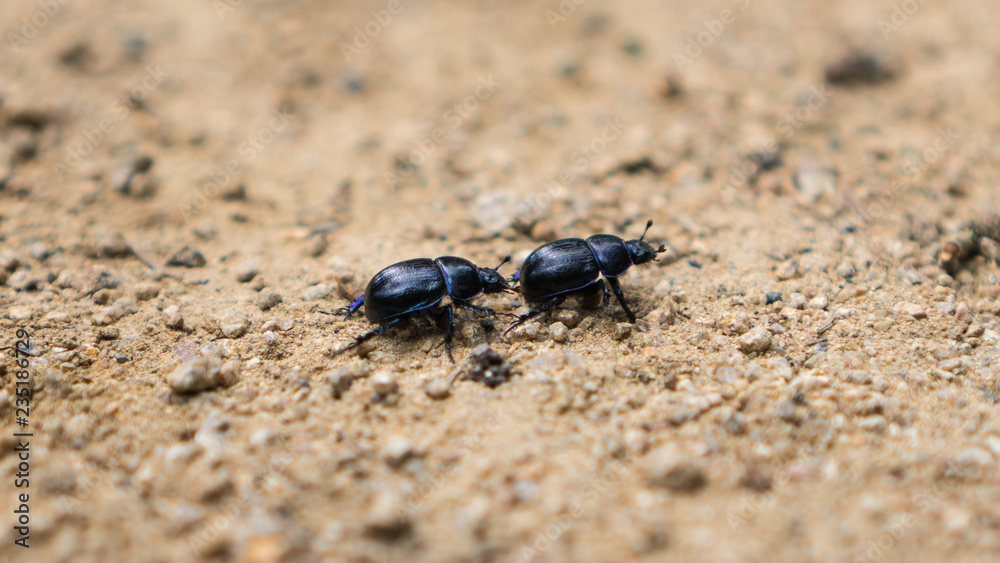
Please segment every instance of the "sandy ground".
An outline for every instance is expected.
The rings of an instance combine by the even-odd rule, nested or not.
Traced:
[[[1000,558],[998,372],[1000,333],[996,247],[976,238],[976,255],[943,269],[938,254],[969,223],[997,214],[1000,15],[988,0],[927,1],[496,2],[486,6],[453,2],[138,2],[17,0],[0,4],[0,346],[13,346],[18,328],[31,334],[30,486],[17,489],[14,349],[0,351],[3,537],[0,555],[12,561],[622,561],[985,561]],[[660,263],[632,269],[622,283],[640,321],[633,327],[615,302],[601,309],[572,302],[503,338],[504,326],[463,312],[452,365],[433,324],[421,319],[352,352],[333,354],[372,325],[327,314],[357,296],[376,270],[405,258],[456,254],[490,267],[510,253],[517,264],[544,241],[603,232],[634,239],[651,217],[650,241],[670,246]],[[30,493],[30,551],[14,545],[18,493]],[[504,363],[477,367],[463,363],[480,344],[492,346]],[[524,312],[516,295],[481,299],[502,312]],[[488,368],[502,380],[495,388],[470,378]]]

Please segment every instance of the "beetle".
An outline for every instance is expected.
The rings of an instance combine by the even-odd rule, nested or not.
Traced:
[[[455,326],[454,311],[455,307],[490,315],[502,314],[516,316],[473,304],[471,300],[480,295],[514,291],[497,270],[511,259],[508,255],[496,268],[482,268],[463,258],[452,256],[444,256],[435,259],[421,258],[407,260],[393,264],[379,271],[367,284],[364,294],[356,299],[348,306],[336,310],[335,314],[345,314],[345,320],[363,305],[367,319],[380,326],[356,338],[354,342],[336,353],[342,352],[359,345],[365,341],[376,336],[419,311],[428,310],[450,296],[451,303],[446,306],[447,322],[445,345],[449,358],[453,361],[451,342]]]
[[[505,334],[520,324],[557,306],[571,294],[583,294],[603,290],[606,300],[609,284],[632,324],[636,322],[636,317],[627,304],[618,279],[631,267],[656,260],[656,254],[666,252],[665,245],[655,248],[643,240],[653,222],[649,219],[640,239],[626,241],[616,235],[598,234],[585,239],[569,238],[548,243],[532,251],[512,280],[520,282],[520,292],[526,303],[543,302],[540,306],[523,315],[506,330]],[[608,282],[606,286],[601,276]]]

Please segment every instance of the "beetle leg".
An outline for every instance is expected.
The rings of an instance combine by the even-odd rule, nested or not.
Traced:
[[[617,278],[606,278],[609,284],[613,290],[621,305],[629,318],[630,322],[634,323],[636,322],[636,318],[633,312],[629,308],[627,304],[619,282]]]
[[[454,363],[454,357],[453,357],[451,344],[455,328],[455,321],[453,307],[449,306],[447,309],[447,325],[445,341],[445,346],[448,356],[452,363]]]
[[[393,326],[405,318],[406,317],[398,317],[356,338],[354,342],[334,353],[333,355],[337,355],[345,351],[355,347],[372,338],[380,334],[389,328]]]
[[[566,297],[565,295],[560,295],[551,299],[535,309],[523,315],[518,316],[518,320],[505,330],[504,335],[505,335],[513,329],[532,318],[548,311],[564,301]]]
[[[355,312],[363,305],[365,299],[363,295],[356,299],[347,307],[338,308],[333,312],[336,314],[345,314],[344,321],[348,318]]]
[[[454,304],[460,308],[480,313],[480,314],[493,316],[498,315],[503,315],[517,317],[515,314],[498,311],[487,307],[479,306],[459,301],[454,301]]]

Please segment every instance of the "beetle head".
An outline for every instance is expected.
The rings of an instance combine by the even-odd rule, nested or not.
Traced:
[[[627,241],[625,243],[633,264],[638,265],[646,263],[650,261],[655,261],[657,253],[662,253],[667,250],[662,244],[659,248],[655,248],[643,240],[648,230],[652,225],[652,220],[649,220],[640,239]]]
[[[494,269],[479,267],[479,274],[482,284],[484,293],[488,294],[495,293],[512,291],[507,281],[498,271],[501,266],[510,261],[509,255]]]

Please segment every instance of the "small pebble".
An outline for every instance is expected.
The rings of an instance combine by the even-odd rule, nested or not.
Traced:
[[[237,383],[241,377],[242,363],[237,359],[231,359],[224,362],[221,367],[219,372],[219,376],[224,386],[231,386]]]
[[[534,340],[538,337],[541,327],[540,323],[536,322],[530,322],[532,323],[523,324],[513,329],[509,334],[510,340]]]
[[[13,272],[17,269],[21,262],[18,256],[8,251],[0,252],[0,269],[3,269],[9,272]]]
[[[463,324],[460,330],[461,339],[469,345],[472,346],[478,345],[484,341],[486,336],[485,331],[482,325],[478,323],[469,322]]]
[[[168,328],[176,330],[183,330],[184,326],[184,319],[180,312],[178,305],[172,305],[163,310],[163,312],[165,319],[165,324]]]
[[[415,445],[403,436],[393,436],[388,439],[386,444],[381,451],[382,456],[391,467],[400,467],[405,461],[417,454]]]
[[[615,340],[622,341],[628,339],[632,334],[634,326],[632,323],[616,323],[616,324],[613,330],[613,337]]]
[[[257,294],[257,305],[261,310],[266,311],[276,306],[282,302],[282,297],[278,292],[270,288],[264,288]]]
[[[706,486],[707,480],[704,469],[699,461],[691,456],[683,453],[675,446],[671,444],[667,444],[652,451],[642,462],[641,471],[646,480],[650,485],[662,487],[681,492],[695,492]]]
[[[45,280],[34,274],[30,271],[21,269],[10,275],[7,281],[8,286],[18,291],[34,291],[39,289],[45,284]]]
[[[392,373],[382,372],[372,376],[372,382],[373,388],[377,396],[383,398],[398,393],[399,389],[398,381]]]
[[[788,306],[794,309],[804,309],[807,303],[807,299],[805,295],[801,293],[792,293],[789,298],[788,302]]]
[[[845,279],[849,279],[855,275],[856,271],[854,267],[850,262],[844,261],[839,264],[836,269],[837,275]]]
[[[248,259],[239,264],[236,269],[236,278],[239,282],[244,283],[250,282],[252,280],[260,273],[260,266],[256,260]]]
[[[825,310],[829,304],[828,298],[823,294],[819,294],[808,302],[806,305],[806,309],[817,310]]]
[[[990,452],[982,448],[976,447],[969,447],[962,450],[955,455],[955,461],[957,465],[969,467],[979,466],[980,467],[992,466],[994,463],[994,459]]]
[[[168,259],[167,266],[178,266],[190,268],[200,268],[206,265],[207,261],[200,251],[189,246],[185,246]]]
[[[758,326],[739,337],[738,342],[740,350],[747,354],[754,353],[761,353],[765,352],[771,347],[772,341],[772,334],[767,326]]]
[[[782,300],[782,294],[778,292],[772,292],[774,291],[765,293],[765,304],[770,305],[777,302]]]
[[[404,512],[399,510],[400,507],[406,506],[404,498],[387,490],[378,493],[370,508],[363,518],[365,533],[373,538],[385,541],[395,541],[409,534],[411,527],[409,516]]]
[[[193,229],[193,233],[199,238],[205,240],[212,240],[218,235],[217,230],[211,221],[206,220],[200,223]]]
[[[323,255],[329,247],[329,241],[324,233],[311,238],[308,243],[306,250],[306,255],[310,257],[317,258]]]
[[[120,336],[120,330],[116,327],[105,326],[97,328],[96,335],[99,340],[117,340]]]
[[[777,278],[782,281],[789,280],[798,277],[800,273],[799,263],[797,259],[790,259],[779,265],[776,271]]]
[[[560,309],[555,312],[554,317],[556,321],[560,322],[568,328],[574,328],[580,322],[580,315],[577,310],[567,309]]]
[[[858,423],[858,425],[861,429],[878,434],[882,434],[885,432],[887,425],[886,419],[881,415],[872,415],[862,418]]]
[[[7,311],[7,317],[13,321],[18,322],[22,322],[31,319],[32,315],[31,309],[25,306],[11,306]]]
[[[325,375],[321,376],[321,381],[327,382],[330,386],[333,398],[340,399],[348,391],[355,380],[369,376],[371,372],[370,364],[365,360],[355,359],[351,363],[326,373]]]
[[[451,384],[446,378],[438,377],[439,378],[430,379],[424,384],[423,389],[426,395],[433,400],[442,400],[448,398],[451,393]]]
[[[157,284],[150,282],[143,282],[136,284],[133,290],[136,299],[140,301],[147,301],[153,299],[158,296],[160,289]]]
[[[566,325],[561,322],[556,322],[549,326],[548,330],[553,340],[559,343],[563,343],[567,341],[568,335],[568,329]]]
[[[917,304],[908,302],[897,302],[893,308],[893,312],[897,315],[901,315],[908,316],[914,319],[922,319],[927,318],[927,312],[923,307]]]
[[[115,323],[123,317],[125,313],[123,309],[116,305],[112,305],[105,308],[95,316],[93,321],[96,326],[106,326]]]
[[[196,358],[183,363],[166,376],[166,380],[171,389],[178,393],[193,393],[213,388],[224,383],[220,375],[222,364],[221,360],[216,357],[200,356]]]
[[[219,320],[219,326],[224,336],[228,338],[238,338],[244,335],[248,329],[250,325],[249,319],[244,315],[237,311],[232,311]]]
[[[625,447],[632,452],[642,454],[648,449],[649,441],[648,432],[640,428],[630,428],[624,433],[623,440]]]

